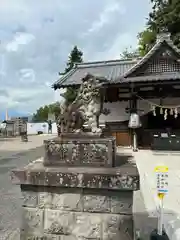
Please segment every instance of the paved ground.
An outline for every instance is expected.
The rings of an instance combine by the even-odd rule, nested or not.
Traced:
[[[139,170],[141,179],[141,192],[143,196],[146,208],[151,218],[157,218],[159,211],[159,199],[157,198],[156,185],[156,179],[154,171],[155,166],[160,165],[165,165],[169,167],[169,191],[167,195],[164,200],[164,226],[169,237],[169,239],[173,240],[180,239],[180,194],[180,152],[166,152],[156,151],[158,152],[147,150],[141,150],[138,152],[133,154]]]
[[[169,167],[169,191],[167,195],[164,200],[164,227],[170,240],[180,240],[180,175],[180,152],[171,152],[169,151],[165,152],[161,151],[141,150],[134,152],[130,149],[119,148],[118,151],[126,155],[131,155],[134,162],[136,162],[140,175],[140,191],[135,192],[134,197],[134,208],[135,228],[141,232],[142,239],[148,239],[148,236],[153,229],[157,227],[157,221],[159,214],[159,199],[157,198],[156,185],[156,177],[154,171],[155,166],[160,165],[165,165]]]
[[[33,135],[28,137],[28,142],[21,142],[20,138],[8,138],[4,139],[0,138],[0,153],[4,153],[3,154],[7,153],[10,155],[15,152],[24,151],[31,149],[35,147],[38,147],[42,145],[43,144],[43,140],[50,139],[48,138],[53,137],[56,135],[51,135],[45,134],[47,135]],[[0,155],[4,158],[5,155]]]
[[[152,231],[157,228],[157,215],[153,214],[150,214],[149,209],[146,204],[150,204],[152,212],[157,212],[155,211],[157,210],[152,208],[155,207],[151,202],[153,198],[149,188],[147,186],[142,177],[143,176],[140,176],[141,180],[140,182],[141,184],[141,188],[144,187],[143,189],[149,189],[149,191],[146,191],[146,194],[143,193],[145,192],[141,190],[134,192],[133,210],[134,220],[134,228],[136,233],[140,232],[140,239],[145,240],[149,239],[149,237]],[[141,162],[142,156],[142,152],[135,153],[129,148],[130,149],[124,148],[119,148],[117,149],[118,155],[119,153],[121,157],[120,160],[122,162],[126,162],[128,159],[128,161],[137,162],[138,167],[139,167],[139,163],[138,165],[139,159]],[[140,166],[141,172],[144,175],[145,170],[141,167]]]
[[[19,228],[20,224],[21,214],[20,209],[21,203],[20,199],[21,197],[20,190],[19,186],[12,185],[10,177],[10,172],[12,169],[26,165],[27,163],[36,159],[37,158],[41,157],[43,153],[43,149],[42,145],[44,140],[54,136],[29,136],[29,142],[25,143],[21,143],[19,139],[13,139],[4,141],[0,140],[0,240],[10,239],[15,240],[19,239],[18,234],[14,231]]]

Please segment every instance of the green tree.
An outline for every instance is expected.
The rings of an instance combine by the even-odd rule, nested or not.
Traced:
[[[68,73],[75,65],[77,63],[81,63],[83,60],[83,55],[82,51],[79,50],[77,46],[74,46],[74,47],[71,52],[69,56],[69,58],[67,64],[67,68],[66,66],[64,74]],[[68,87],[65,93],[61,95],[65,98],[67,104],[71,103],[75,100],[77,93],[77,89],[72,87]]]
[[[47,120],[48,119],[48,115],[49,109],[47,105],[46,105],[42,107],[41,107],[37,110],[35,114],[33,114],[33,118],[32,121],[39,122],[43,122]]]
[[[55,118],[57,118],[57,117],[60,113],[61,112],[60,108],[60,104],[61,103],[58,102],[48,105],[49,110],[48,113],[54,114]]]
[[[83,54],[81,50],[79,50],[77,46],[74,46],[74,47],[69,55],[69,58],[67,63],[67,67],[65,69],[65,73],[69,72],[75,65],[77,63],[81,63],[83,61],[82,56],[83,58]]]
[[[152,48],[155,43],[156,39],[156,34],[157,36],[156,32],[151,30],[147,28],[148,29],[146,29],[142,32],[138,34],[139,44],[138,42],[139,46],[139,52],[140,56],[142,56],[146,55],[147,51],[148,53],[151,48]]]
[[[149,18],[148,18],[146,30],[139,34],[139,43],[140,51],[141,55],[143,55],[148,52],[148,51],[152,46],[155,41],[156,37],[157,34],[165,31],[170,33],[171,34],[171,38],[175,45],[180,48],[180,1],[178,0],[151,0],[152,4],[152,10],[149,14]]]
[[[44,106],[39,108],[33,116],[32,121],[39,122],[43,122],[48,120],[48,116],[50,113],[55,115],[56,118],[60,112],[60,103],[58,102],[55,103],[47,105]]]

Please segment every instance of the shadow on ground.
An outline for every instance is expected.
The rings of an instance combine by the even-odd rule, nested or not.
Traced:
[[[132,154],[122,153],[118,153],[116,154],[115,167],[119,167],[123,165],[124,165],[131,163],[131,165],[134,161],[133,160],[133,156]]]

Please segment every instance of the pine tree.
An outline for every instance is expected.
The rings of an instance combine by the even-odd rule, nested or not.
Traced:
[[[67,73],[74,67],[75,67],[76,62],[77,63],[81,63],[83,61],[82,57],[83,55],[82,51],[81,51],[76,47],[78,46],[74,46],[74,47],[71,52],[69,56],[68,63],[67,61],[67,66],[64,73],[66,74]],[[65,93],[61,95],[65,98],[67,104],[68,104],[72,103],[75,99],[77,95],[77,89],[73,87],[68,87]]]
[[[79,50],[77,46],[74,46],[74,47],[71,52],[69,56],[68,63],[67,61],[67,66],[65,70],[65,73],[69,72],[75,65],[76,63],[80,63],[84,60],[82,58],[83,54],[82,51]]]

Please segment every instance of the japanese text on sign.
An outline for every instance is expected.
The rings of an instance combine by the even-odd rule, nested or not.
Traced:
[[[157,192],[160,193],[167,193],[168,191],[168,167],[164,166],[157,166],[155,169],[156,174],[157,188]]]

